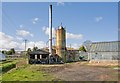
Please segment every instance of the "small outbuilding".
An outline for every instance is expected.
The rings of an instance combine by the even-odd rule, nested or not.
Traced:
[[[29,53],[29,54],[28,58],[29,64],[38,64],[43,63],[41,64],[46,63],[50,62],[49,61],[49,52],[39,49],[38,50],[30,52]]]

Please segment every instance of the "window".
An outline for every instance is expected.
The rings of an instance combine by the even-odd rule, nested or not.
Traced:
[[[35,59],[37,59],[37,55],[35,55]]]

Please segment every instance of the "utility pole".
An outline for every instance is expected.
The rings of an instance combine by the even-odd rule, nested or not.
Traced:
[[[25,45],[25,52],[26,50],[26,44],[28,40],[26,39],[24,39]]]

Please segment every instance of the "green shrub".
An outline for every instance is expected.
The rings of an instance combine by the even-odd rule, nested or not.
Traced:
[[[16,67],[16,63],[15,62],[13,63],[14,62],[10,63],[4,64],[2,66],[2,72],[6,72],[10,70],[11,69]]]
[[[0,62],[3,64],[9,63],[14,61],[7,60],[5,61]]]

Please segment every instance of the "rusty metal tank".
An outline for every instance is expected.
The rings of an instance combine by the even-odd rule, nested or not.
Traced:
[[[56,54],[60,57],[62,61],[66,62],[66,32],[65,28],[62,27],[62,26],[58,26],[60,27],[56,30]]]

